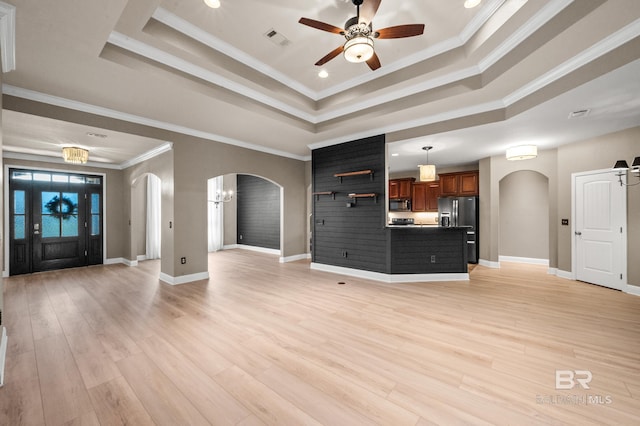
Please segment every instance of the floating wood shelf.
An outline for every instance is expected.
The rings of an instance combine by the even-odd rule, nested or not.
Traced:
[[[351,172],[339,173],[334,174],[334,177],[338,177],[339,178],[341,183],[342,183],[342,179],[343,177],[347,177],[365,175],[370,175],[371,180],[373,180],[374,174],[373,170],[367,169],[368,170],[355,171]]]
[[[347,196],[355,201],[359,198],[374,198],[377,204],[378,194],[374,193],[351,193]]]
[[[331,195],[334,200],[335,200],[335,196],[336,192],[330,191],[324,191],[320,192],[313,192],[312,195],[316,196],[316,200],[319,200],[320,196],[323,195]]]

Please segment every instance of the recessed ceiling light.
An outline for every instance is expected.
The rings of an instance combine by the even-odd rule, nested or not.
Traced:
[[[392,153],[391,155],[392,157],[396,157],[400,155],[399,153]]]
[[[466,0],[464,4],[464,7],[467,8],[473,8],[477,6],[481,3],[481,0]]]
[[[219,0],[204,0],[204,3],[211,8],[219,8],[220,6],[221,5]]]
[[[329,74],[326,70],[321,70],[318,74],[319,77],[324,79],[325,77],[326,79],[329,75]]]

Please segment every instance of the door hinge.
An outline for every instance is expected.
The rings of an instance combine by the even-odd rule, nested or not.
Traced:
[[[88,254],[89,253],[85,250],[84,254],[85,256],[85,258]]]
[[[85,192],[84,197],[85,201],[87,199],[87,195]]]
[[[623,275],[621,272],[620,277],[621,281],[623,279]]]
[[[623,233],[623,227],[620,227],[620,233]]]
[[[87,228],[87,222],[84,222],[84,227]]]

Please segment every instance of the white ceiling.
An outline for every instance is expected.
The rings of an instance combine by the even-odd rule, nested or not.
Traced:
[[[12,0],[0,7],[0,23],[15,23],[15,69],[3,74],[3,155],[59,157],[60,145],[71,144],[89,147],[92,161],[119,166],[171,142],[94,127],[78,118],[48,113],[42,104],[66,108],[306,160],[313,148],[385,132],[391,151],[401,153],[389,163],[394,171],[414,169],[425,158],[421,146],[434,145],[430,159],[438,165],[470,164],[490,155],[501,155],[508,146],[531,141],[543,149],[639,125],[640,1],[628,0],[486,0],[476,9],[464,9],[462,0],[383,0],[373,23],[375,29],[402,24],[426,23],[424,36],[393,40],[376,40],[376,49],[383,67],[372,73],[365,64],[349,64],[340,55],[324,66],[330,77],[321,80],[313,63],[341,44],[341,36],[307,27],[296,22],[303,16],[340,27],[356,10],[349,0],[222,0],[220,9],[210,9],[200,0],[146,0],[74,1]],[[11,28],[1,32],[3,60],[11,51]],[[273,29],[290,41],[286,46],[277,45],[263,35]],[[567,121],[569,112],[589,108],[589,116]],[[107,134],[107,138],[88,137],[87,133]],[[11,5],[15,6],[15,21],[11,17]]]

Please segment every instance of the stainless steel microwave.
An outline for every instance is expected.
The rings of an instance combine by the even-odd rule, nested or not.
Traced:
[[[391,199],[393,200],[389,200],[389,211],[411,211],[411,200],[401,199]]]

